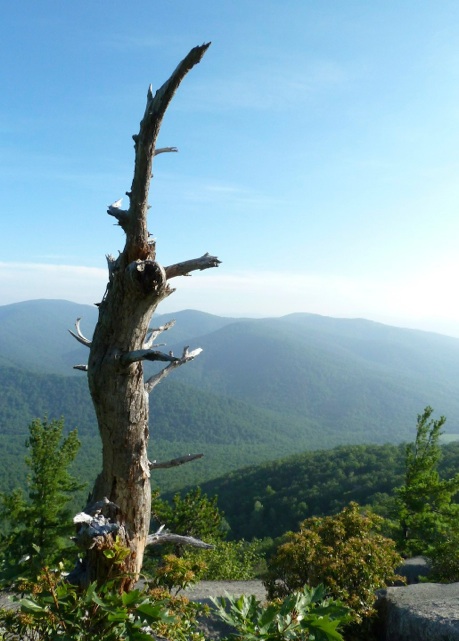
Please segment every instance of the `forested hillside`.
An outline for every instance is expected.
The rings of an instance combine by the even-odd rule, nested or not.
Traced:
[[[191,483],[198,483],[230,470],[292,453],[298,447],[307,449],[313,438],[313,431],[300,422],[285,424],[276,414],[253,407],[241,401],[190,388],[181,383],[167,380],[152,395],[150,455],[151,459],[163,460],[191,452],[204,452],[204,459],[171,471],[155,471],[153,483],[159,483],[164,491],[177,489]],[[67,430],[77,426],[82,446],[75,465],[81,473],[91,483],[97,473],[100,459],[100,444],[93,410],[84,375],[78,378],[39,374],[16,369],[0,367],[0,447],[2,454],[0,458],[0,490],[11,489],[24,477],[24,443],[28,434],[28,425],[34,417],[65,418]]]
[[[330,450],[310,452],[231,473],[222,478],[202,484],[202,491],[211,496],[218,495],[218,505],[224,512],[234,538],[278,537],[288,530],[296,530],[299,522],[311,516],[336,514],[352,500],[362,505],[372,505],[384,513],[388,507],[388,497],[392,496],[394,488],[403,484],[405,445],[360,445],[338,447]],[[459,469],[459,441],[443,446],[443,457],[439,466],[440,475],[444,478],[452,478]]]
[[[193,452],[203,452],[206,457],[188,466],[153,474],[153,483],[169,491],[215,478],[229,471],[300,452],[349,444],[398,442],[411,439],[414,417],[428,404],[447,417],[447,432],[459,434],[459,340],[425,332],[396,328],[360,319],[336,319],[307,314],[295,314],[273,319],[231,319],[189,310],[154,317],[157,326],[175,317],[176,325],[160,337],[168,344],[161,349],[179,354],[185,345],[204,348],[203,354],[160,384],[152,395],[150,458],[160,460]],[[86,362],[88,351],[68,334],[77,317],[82,317],[81,329],[90,339],[98,309],[65,301],[28,301],[0,308],[0,447],[0,489],[14,486],[22,474],[23,445],[30,419],[47,415],[51,418],[65,417],[67,428],[78,427],[83,446],[76,464],[90,483],[98,471],[100,446],[84,373],[72,369],[72,365]]]

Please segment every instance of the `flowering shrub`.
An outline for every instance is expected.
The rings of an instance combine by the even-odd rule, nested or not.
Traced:
[[[351,608],[353,621],[359,623],[366,617],[374,614],[375,591],[384,586],[403,579],[395,574],[395,569],[403,561],[395,549],[395,543],[378,533],[382,523],[382,518],[373,514],[362,514],[357,503],[352,503],[335,516],[309,518],[301,523],[299,532],[288,533],[286,542],[280,546],[272,559],[268,561],[268,572],[265,584],[270,598],[283,597],[299,589],[304,585],[315,586],[323,584],[333,598],[339,599]]]

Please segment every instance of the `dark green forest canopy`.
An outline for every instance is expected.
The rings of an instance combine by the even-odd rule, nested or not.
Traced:
[[[287,429],[275,415],[252,408],[239,401],[196,390],[177,382],[167,383],[153,397],[154,408],[152,426],[151,459],[164,460],[190,452],[205,451],[205,458],[183,467],[153,473],[153,485],[160,488],[163,496],[180,489],[201,484],[203,491],[210,496],[218,495],[219,507],[224,511],[231,528],[232,537],[249,539],[253,536],[277,536],[289,529],[295,529],[300,521],[312,515],[336,513],[353,499],[361,504],[381,504],[402,481],[405,445],[350,445],[312,451],[284,459],[292,450],[305,449],[313,442],[313,434],[305,430],[301,440],[296,426]],[[100,466],[100,445],[84,379],[34,374],[12,368],[0,368],[0,382],[3,392],[0,402],[1,425],[0,490],[7,491],[23,483],[25,476],[24,457],[28,423],[39,413],[48,414],[50,418],[70,415],[79,419],[74,422],[66,420],[67,431],[78,425],[82,447],[73,469],[79,477],[91,483]],[[453,442],[443,448],[443,458],[440,465],[440,474],[451,477],[459,470],[459,443]],[[84,503],[85,495],[76,498],[77,509]],[[245,467],[254,461],[265,465]],[[222,477],[227,470],[232,472]]]
[[[363,506],[370,505],[384,514],[388,507],[388,498],[393,496],[393,490],[403,483],[406,445],[381,445],[340,446],[331,450],[308,452],[299,455],[233,472],[219,479],[205,483],[201,486],[204,493],[218,496],[218,505],[224,512],[234,538],[277,537],[289,530],[296,530],[300,521],[308,517],[335,514],[353,500]],[[442,447],[443,457],[438,468],[442,477],[449,478],[459,471],[459,441]]]
[[[183,486],[198,483],[250,464],[270,460],[274,456],[286,456],[300,447],[305,450],[313,441],[313,429],[299,421],[289,425],[275,413],[260,409],[238,400],[195,389],[175,381],[165,381],[152,396],[150,456],[152,460],[164,460],[192,452],[204,452],[205,458],[172,471],[155,471],[152,478],[154,485],[160,485],[163,492],[178,490]],[[21,484],[25,474],[23,460],[25,452],[24,443],[28,433],[28,425],[34,418],[48,416],[51,420],[65,416],[67,431],[77,426],[82,444],[74,469],[91,484],[100,466],[100,441],[85,378],[33,373],[15,368],[0,368],[0,445],[2,454],[0,458],[0,491],[8,491]],[[329,443],[325,434],[315,440],[316,446],[326,447]]]

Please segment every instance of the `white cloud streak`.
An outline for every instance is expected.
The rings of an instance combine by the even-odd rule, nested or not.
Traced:
[[[190,278],[174,279],[171,283],[178,290],[161,305],[160,312],[166,312],[192,308],[219,315],[238,316],[278,316],[295,312],[306,312],[338,317],[361,317],[390,324],[416,328],[459,336],[459,301],[455,294],[459,262],[442,264],[438,269],[402,279],[378,280],[363,276],[354,278],[330,274],[326,275],[274,271],[225,273],[219,270],[195,275]],[[105,269],[66,265],[4,263],[0,264],[0,305],[40,298],[64,299],[87,304],[100,301],[104,293],[108,275]]]
[[[209,78],[204,83],[198,81],[188,88],[189,104],[197,106],[200,110],[209,111],[217,107],[221,110],[240,109],[282,111],[289,105],[297,109],[317,97],[346,88],[351,81],[352,74],[339,62],[332,60],[311,59],[306,61],[303,58],[284,60],[267,60],[239,70],[237,75]]]
[[[94,303],[100,301],[104,293],[107,281],[107,269],[79,266],[36,263],[12,263],[0,262],[0,304],[6,304],[35,299],[65,299],[80,303]]]

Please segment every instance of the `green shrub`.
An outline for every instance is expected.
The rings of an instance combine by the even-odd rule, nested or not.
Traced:
[[[217,508],[217,497],[210,498],[201,492],[200,487],[189,491],[183,498],[178,492],[173,498],[172,504],[155,496],[152,501],[152,518],[172,532],[179,535],[190,536],[209,542],[220,540],[226,536],[227,529],[222,512]],[[183,546],[175,546],[179,549],[176,553],[183,553]]]
[[[197,582],[206,568],[206,564],[198,557],[177,556],[173,554],[165,554],[152,575],[148,577],[148,582],[151,586],[164,588],[170,591],[174,590],[178,592]]]
[[[264,606],[253,596],[242,596],[238,598],[229,596],[216,600],[212,599],[219,617],[226,623],[236,628],[237,632],[233,637],[239,640],[250,641],[258,640],[271,641],[292,641],[308,639],[319,641],[339,641],[343,640],[338,628],[349,620],[349,611],[342,603],[325,598],[325,590],[322,585],[312,589],[306,587],[302,590],[288,596],[281,601],[274,602]]]
[[[256,540],[251,542],[242,541],[219,541],[215,543],[214,549],[198,552],[191,549],[185,553],[185,556],[198,554],[203,561],[206,567],[204,571],[200,574],[200,579],[205,580],[251,580],[257,578],[263,570],[265,565],[264,557],[260,549],[260,542]]]
[[[82,590],[70,585],[60,573],[45,568],[35,581],[25,581],[17,587],[23,592],[22,597],[11,597],[17,607],[0,610],[0,637],[34,641],[53,641],[60,638],[75,641],[117,641],[121,639],[128,641],[152,641],[159,636],[173,641],[205,641],[198,629],[197,617],[208,612],[208,607],[197,603],[193,603],[184,597],[173,596],[165,587],[151,586],[126,592],[119,592],[119,576],[99,586],[94,582],[86,589]]]
[[[278,549],[272,559],[268,561],[268,572],[265,584],[270,598],[284,597],[305,585],[316,586],[323,583],[332,597],[341,600],[351,609],[353,622],[359,623],[366,617],[374,614],[375,590],[401,579],[393,571],[403,561],[395,549],[395,543],[378,533],[383,519],[371,513],[362,514],[357,503],[352,503],[335,516],[310,518],[301,523],[299,533],[288,533],[286,540]]]
[[[19,609],[1,610],[0,615],[0,628],[6,633],[14,635],[19,639],[32,639],[36,641],[50,641],[59,638],[75,641],[114,641],[118,639],[125,639],[131,641],[145,641],[152,638],[152,634],[147,634],[147,629],[152,629],[159,623],[165,624],[174,620],[169,614],[166,602],[154,601],[142,590],[134,590],[128,593],[120,593],[112,581],[98,588],[94,582],[85,591],[80,591],[68,583],[58,574],[45,569],[35,583],[26,585],[30,593],[26,596],[18,599]]]
[[[459,581],[459,533],[456,531],[451,531],[444,539],[431,549],[429,558],[430,566],[429,580],[442,583],[450,583]]]

